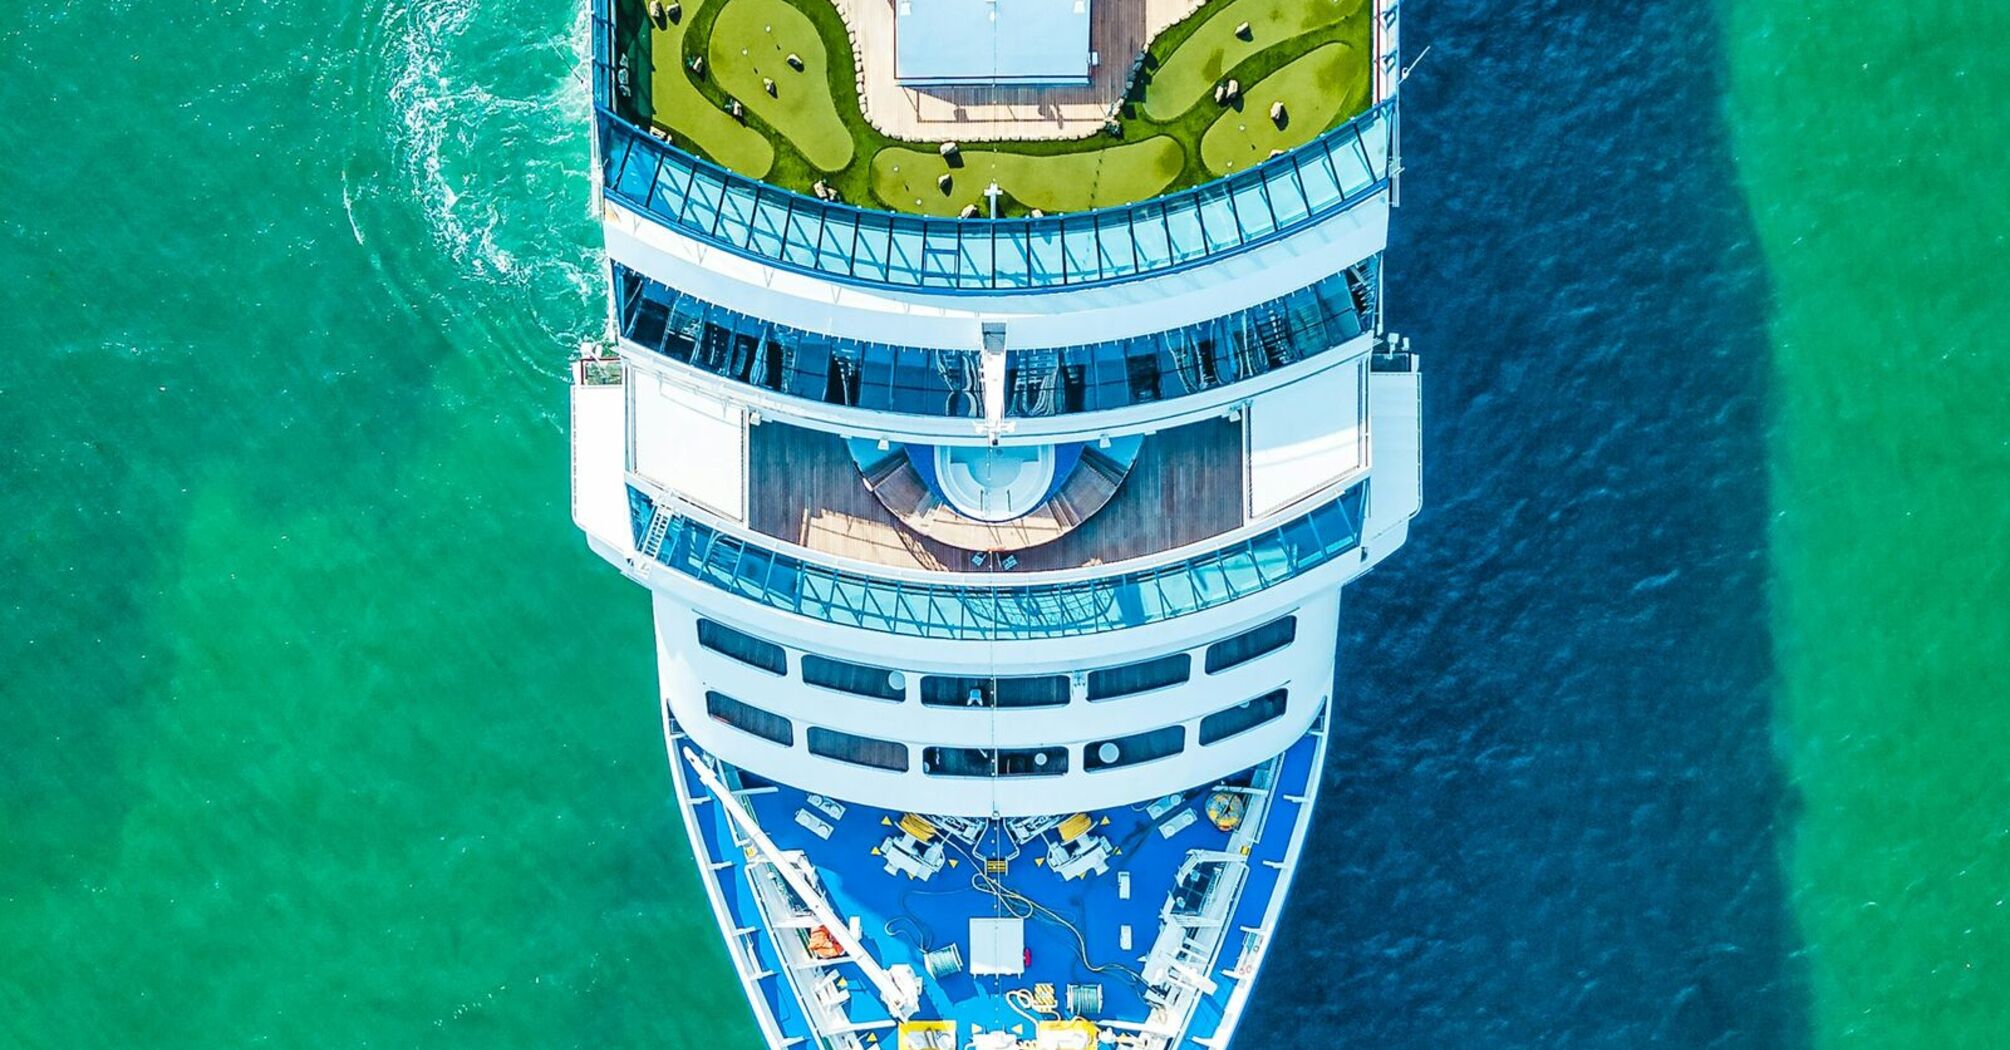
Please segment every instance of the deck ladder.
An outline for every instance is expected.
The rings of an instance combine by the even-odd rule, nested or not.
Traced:
[[[647,575],[655,563],[674,516],[663,502],[653,504],[651,517],[638,550],[645,560],[640,567],[642,574]]]

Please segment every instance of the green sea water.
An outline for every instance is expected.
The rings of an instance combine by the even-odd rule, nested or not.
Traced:
[[[0,1047],[425,1046],[752,1046],[756,1038],[670,812],[643,597],[588,554],[568,523],[564,361],[604,310],[586,190],[584,16],[572,2],[160,2],[92,7],[30,0],[0,10],[0,512]],[[2000,756],[2009,733],[2010,433],[2004,113],[2010,110],[2002,5],[1755,0],[1726,7],[1733,89],[1717,119],[1728,119],[1774,289],[1774,588],[1781,754],[1798,807],[1782,855],[1810,978],[1812,1042],[1821,1047],[1997,1046],[2010,1025],[2010,791]]]
[[[604,311],[588,207],[582,4],[159,2],[92,6],[33,0],[1,12],[0,270],[8,289],[0,320],[0,482],[7,522],[0,548],[0,653],[7,723],[0,788],[0,1047],[752,1046],[755,1035],[671,813],[644,596],[589,554],[569,523],[564,368]]]
[[[1767,0],[1727,5],[1732,90],[1727,106],[1741,174],[1775,290],[1772,563],[1780,747],[1799,812],[1783,862],[1808,960],[1816,1047],[1997,1047],[2010,1045],[2010,598],[2010,115],[2010,5],[1972,0],[1870,5],[1839,0]]]

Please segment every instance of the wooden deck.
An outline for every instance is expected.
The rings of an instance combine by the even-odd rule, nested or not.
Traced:
[[[1203,0],[1090,0],[1090,48],[1099,58],[1087,87],[909,88],[896,83],[894,65],[895,0],[836,0],[836,7],[848,26],[858,63],[860,95],[867,119],[884,133],[898,138],[919,141],[1077,138],[1098,132],[1127,86],[1132,63],[1155,35],[1197,9]]]
[[[1056,541],[1014,552],[1018,572],[1091,566],[1143,556],[1207,539],[1239,527],[1243,521],[1243,457],[1241,424],[1211,419],[1146,437],[1137,459],[1117,493],[1102,510]],[[770,421],[750,428],[750,525],[756,531],[829,554],[901,567],[953,571],[975,571],[971,552],[928,539],[901,524],[866,487],[841,437]]]

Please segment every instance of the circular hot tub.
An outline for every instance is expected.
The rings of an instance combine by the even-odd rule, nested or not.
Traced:
[[[898,445],[853,438],[846,443],[864,484],[900,524],[925,537],[967,552],[1026,550],[1058,539],[1102,510],[1116,494],[1139,453],[1143,439],[1132,435],[1090,445],[1082,443],[1014,447]]]
[[[993,523],[1009,521],[1024,516],[1044,504],[1051,493],[1056,474],[1056,448],[1051,445],[1030,446],[937,446],[934,450],[935,481],[940,494],[959,514],[974,520]]]

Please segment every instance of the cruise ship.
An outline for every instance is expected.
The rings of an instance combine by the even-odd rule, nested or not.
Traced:
[[[610,330],[575,362],[571,391],[572,513],[592,550],[644,589],[653,610],[661,718],[676,804],[711,911],[766,1045],[831,1050],[1067,1050],[1228,1046],[1269,957],[1302,855],[1331,728],[1342,589],[1401,547],[1420,503],[1419,358],[1383,325],[1381,259],[1398,186],[1396,0],[1304,0],[1334,42],[1301,41],[1231,0],[592,0],[595,218],[605,229]],[[869,111],[872,129],[899,123],[911,143],[820,165],[807,127]],[[1133,193],[1116,187],[1153,150],[1170,158]],[[1042,173],[1057,157],[1096,173],[1094,188]],[[1287,104],[1288,70],[1319,61]]]

